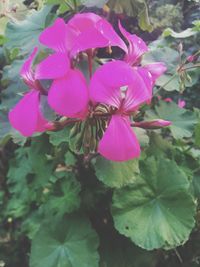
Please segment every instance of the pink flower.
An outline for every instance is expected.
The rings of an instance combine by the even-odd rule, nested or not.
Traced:
[[[106,158],[115,161],[125,161],[140,156],[140,146],[135,134],[130,126],[155,129],[170,125],[170,121],[157,120],[146,122],[131,123],[130,116],[134,115],[142,104],[151,101],[152,95],[152,89],[155,81],[166,69],[163,63],[157,62],[143,66],[139,66],[141,57],[148,49],[143,40],[136,36],[129,33],[119,24],[120,30],[129,43],[128,48],[112,27],[107,21],[92,13],[76,14],[67,24],[60,18],[55,21],[53,25],[44,30],[40,36],[40,42],[49,48],[54,52],[36,66],[35,73],[32,69],[32,64],[37,51],[36,47],[21,69],[21,75],[28,86],[30,90],[10,112],[9,117],[11,124],[25,136],[29,136],[36,132],[41,132],[48,129],[54,130],[56,124],[48,122],[43,116],[40,109],[40,94],[46,94],[37,79],[52,79],[53,81],[48,93],[48,102],[50,106],[57,114],[71,118],[78,118],[78,120],[97,120],[96,116],[100,116],[95,112],[98,107],[106,104],[105,111],[108,124],[103,135],[98,145],[98,152]],[[93,48],[117,46],[125,51],[125,56],[124,61],[117,60],[105,64],[98,69],[91,78],[89,89],[85,78],[81,72],[74,67],[74,57],[80,52],[85,51],[89,54]]]
[[[124,29],[119,20],[119,28],[122,34],[128,42],[129,45],[126,50],[124,50],[126,54],[124,60],[129,64],[132,66],[138,65],[140,62],[143,54],[149,51],[148,47],[145,43],[141,38],[134,34],[131,34]],[[166,71],[166,67],[164,63],[162,62],[154,62],[141,67],[146,69],[151,74],[153,83],[155,83],[155,80],[160,76]]]
[[[152,93],[152,84],[151,79],[148,79],[148,71],[142,68],[142,75],[123,61],[113,61],[101,66],[94,74],[91,80],[89,95],[85,79],[78,70],[73,70],[71,74],[61,79],[56,79],[49,94],[49,103],[58,114],[73,117],[78,117],[83,119],[87,119],[88,111],[88,103],[90,99],[95,107],[96,104],[105,104],[113,109],[112,115],[107,128],[102,138],[99,143],[98,150],[99,153],[108,159],[115,161],[124,161],[135,157],[139,157],[140,153],[140,147],[136,137],[131,128],[129,115],[138,110],[139,106],[147,101],[150,101]],[[74,91],[78,93],[75,99],[72,95]],[[77,109],[79,106],[79,112]]]
[[[107,104],[113,108],[113,114],[106,130],[102,138],[99,143],[98,152],[106,158],[115,161],[125,161],[140,156],[140,146],[136,137],[130,126],[130,121],[129,117],[131,113],[137,110],[139,106],[150,99],[151,99],[151,91],[138,72],[122,61],[115,61],[106,64],[99,68],[92,77],[90,87],[90,96],[93,102]]]
[[[97,15],[93,13],[84,13],[82,14],[77,14],[66,24],[63,19],[59,18],[55,20],[54,24],[43,31],[40,36],[40,42],[49,48],[53,49],[54,53],[42,61],[37,67],[37,79],[52,79],[59,78],[65,76],[68,72],[70,68],[70,60],[80,52],[84,51],[88,49],[95,48],[111,46],[118,46],[126,50],[126,45],[114,30],[112,26],[104,19]]]
[[[53,54],[49,56],[36,66],[36,79],[54,79],[53,83],[49,91],[48,100],[49,105],[59,114],[70,117],[78,117],[83,116],[87,108],[88,100],[88,92],[86,82],[81,72],[76,69],[71,69],[70,64],[71,58],[80,52],[91,48],[104,47],[111,45],[120,47],[126,50],[126,45],[116,33],[110,24],[99,16],[92,13],[86,13],[82,14],[76,14],[66,25],[63,19],[58,18],[54,23],[54,24],[43,31],[40,36],[40,42],[50,48],[54,50]]]
[[[186,104],[186,102],[184,100],[180,99],[178,101],[178,107],[180,108],[184,108]]]
[[[40,109],[40,93],[42,89],[40,85],[36,79],[31,67],[35,56],[37,52],[37,48],[35,48],[33,52],[25,62],[22,68],[20,73],[25,82],[28,86],[30,88],[30,92],[26,93],[24,96],[9,113],[9,118],[11,125],[23,135],[26,136],[31,136],[35,132],[41,132],[47,129],[48,122],[43,116]]]

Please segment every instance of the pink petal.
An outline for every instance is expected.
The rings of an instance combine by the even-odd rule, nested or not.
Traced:
[[[124,42],[115,31],[112,26],[109,22],[103,19],[99,20],[101,21],[98,21],[96,26],[99,31],[107,38],[109,42],[108,45],[111,46],[117,46],[124,50],[125,52],[129,51],[127,49],[127,47]]]
[[[57,18],[52,26],[49,27],[44,30],[41,34],[39,38],[40,42],[44,45],[52,49],[57,52],[64,53],[67,51],[69,51],[73,45],[73,42],[76,35],[76,33],[66,25],[63,19],[59,18]]]
[[[87,107],[88,101],[88,90],[86,82],[84,77],[80,71],[78,70],[69,70],[68,74],[64,77],[56,80],[55,79],[49,91],[48,98],[48,102],[49,104],[58,114],[70,117],[79,117],[78,113],[82,113]]]
[[[133,75],[133,71],[131,67],[129,65],[122,61],[114,61],[105,64],[98,69],[97,70],[94,74],[91,80],[90,87],[90,94],[91,100],[95,102],[99,102],[110,105],[114,107],[119,108],[121,103],[122,98],[121,96],[120,87],[122,87],[131,84],[135,79]]]
[[[38,51],[38,49],[36,46],[33,51],[28,58],[24,63],[20,71],[20,74],[26,83],[30,86],[32,86],[34,84],[35,80],[34,74],[32,70],[32,65],[35,57]]]
[[[70,62],[68,57],[66,53],[56,53],[51,55],[50,55],[45,59],[37,65],[36,69],[36,73],[35,75],[36,79],[53,79],[63,77],[69,70],[70,66]]]
[[[167,69],[165,64],[161,62],[154,62],[156,63],[152,63],[144,66],[142,66],[146,69],[151,73],[153,81],[154,84],[156,80],[156,79],[160,77]]]
[[[97,29],[93,28],[90,28],[85,31],[81,33],[80,34],[76,39],[76,41],[73,48],[72,49],[70,54],[72,58],[73,57],[80,52],[91,48],[95,48],[104,47],[108,46],[109,42]]]
[[[94,27],[95,24],[100,20],[101,20],[101,17],[93,13],[87,12],[89,13],[84,13],[80,14],[80,13],[75,15],[68,21],[68,25],[73,28],[80,33],[88,29],[89,28]]]
[[[73,17],[68,23],[68,25],[76,30],[78,34],[75,45],[74,46],[71,53],[73,56],[79,52],[82,51],[92,48],[97,48],[109,46],[116,46],[120,47],[126,51],[127,51],[127,48],[125,44],[115,31],[110,23],[103,19],[99,16],[92,13],[85,13],[83,14],[78,14]]]
[[[41,111],[40,110],[39,108],[38,110],[38,114],[37,123],[35,131],[37,132],[41,132],[46,131],[49,127],[50,123],[45,119]]]
[[[132,111],[138,108],[138,106],[142,104],[151,100],[152,96],[152,84],[151,77],[148,77],[148,72],[145,70],[141,70],[139,73],[137,69],[132,69],[133,74],[133,79],[134,79],[130,85],[128,86],[126,94],[123,105],[123,110],[129,112],[127,111]]]
[[[39,107],[39,92],[35,90],[32,90],[32,91],[26,94],[9,113],[9,118],[11,125],[23,135],[26,136],[31,136],[34,132],[39,131],[43,131],[44,127],[43,124],[47,122],[42,116]]]
[[[152,95],[152,91],[153,87],[154,84],[152,75],[147,69],[142,67],[137,67],[139,68],[135,68],[140,76],[141,76],[145,84],[148,89],[150,95]]]
[[[105,157],[106,158],[113,161],[126,161],[140,156],[140,146],[136,137],[130,126],[130,122],[128,118],[127,117],[123,117],[119,115],[114,115],[112,117],[108,127],[105,132],[102,139],[100,140],[98,149],[99,153]]]
[[[119,20],[119,28],[123,36],[127,39],[129,43],[128,52],[125,57],[126,62],[127,62],[132,65],[135,64],[137,64],[143,54],[148,51],[148,48],[144,41],[136,35],[135,34],[131,34],[124,29]]]

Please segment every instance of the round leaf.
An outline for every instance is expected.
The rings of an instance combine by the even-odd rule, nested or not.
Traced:
[[[51,223],[47,225],[43,225],[38,232],[33,240],[31,252],[30,267],[87,267],[89,266],[98,267],[99,256],[97,252],[98,244],[98,240],[97,236],[95,232],[91,227],[89,221],[85,217],[75,214],[77,215],[71,215],[60,221],[56,223]]]
[[[95,162],[94,165],[95,171],[98,179],[108,186],[110,187],[114,187],[119,188],[126,185],[134,182],[136,178],[136,177],[139,173],[138,160],[136,159],[124,162],[117,162],[109,161],[102,157],[98,157]]]
[[[157,163],[154,158],[149,158],[143,167],[143,173],[142,177],[138,177],[137,181],[131,186],[115,192],[113,198],[112,213],[116,229],[122,234],[128,237],[139,246],[148,250],[164,247],[166,249],[172,248],[182,244],[187,240],[191,231],[194,226],[194,221],[195,205],[191,196],[188,192],[189,183],[185,175],[177,166],[174,162],[168,160],[160,159]]]
[[[187,110],[183,108],[179,108],[177,104],[173,102],[171,103],[167,103],[163,101],[158,104],[160,105],[155,107],[156,113],[156,114],[152,112],[146,113],[147,117],[147,119],[154,119],[159,118],[165,120],[171,121],[171,125],[169,127],[174,138],[177,139],[181,139],[184,137],[191,137],[193,133],[195,124],[197,123],[197,118],[194,112]]]

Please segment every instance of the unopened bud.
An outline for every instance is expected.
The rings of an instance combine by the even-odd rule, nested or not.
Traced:
[[[195,60],[195,56],[193,55],[191,55],[187,57],[187,61],[189,62],[193,62]]]
[[[171,103],[172,101],[172,99],[170,98],[165,98],[164,101],[167,102]]]
[[[136,122],[132,124],[132,126],[141,128],[146,129],[158,129],[172,125],[171,124],[171,122],[166,120],[158,119],[156,120],[148,121],[140,122]]]
[[[183,100],[179,99],[178,102],[178,107],[180,108],[184,108],[186,104],[187,103]]]

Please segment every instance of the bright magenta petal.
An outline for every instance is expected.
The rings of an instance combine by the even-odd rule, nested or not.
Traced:
[[[81,14],[78,14],[73,17],[67,24],[77,32],[77,36],[76,41],[71,53],[73,56],[79,52],[82,51],[92,48],[97,48],[109,46],[116,46],[120,47],[126,51],[127,51],[127,47],[123,41],[118,35],[113,28],[111,24],[104,19],[97,15],[92,13],[85,13]]]
[[[89,28],[94,27],[94,26],[98,21],[102,19],[101,17],[93,13],[87,12],[89,13],[84,13],[80,14],[80,13],[75,15],[68,21],[68,25],[73,28],[80,33],[88,29]]]
[[[40,108],[39,107],[38,112],[37,123],[35,131],[38,132],[42,132],[47,130],[49,126],[50,123],[45,119],[41,111],[40,112]]]
[[[39,92],[34,90],[25,95],[9,113],[9,120],[12,126],[17,130],[23,135],[26,136],[30,136],[35,132],[39,130],[40,132],[42,129],[42,124],[47,122],[42,116],[40,111],[39,104]]]
[[[131,67],[129,65],[122,61],[115,61],[107,63],[98,69],[94,74],[91,80],[90,87],[90,94],[91,100],[95,102],[99,102],[110,105],[114,107],[119,108],[121,103],[122,98],[121,97],[120,87],[122,87],[130,84],[135,80],[133,75],[133,71]]]
[[[33,51],[26,61],[24,63],[20,71],[20,74],[26,83],[30,86],[32,86],[34,83],[35,79],[34,74],[32,70],[32,65],[35,57],[37,53],[38,49],[36,46]]]
[[[66,76],[60,79],[54,80],[54,81],[49,91],[48,98],[48,102],[49,104],[58,114],[70,117],[79,117],[78,113],[80,113],[84,110],[86,109],[88,102],[88,90],[86,82],[84,77],[80,71],[76,70],[70,70]]]
[[[40,42],[44,45],[54,50],[55,51],[62,53],[65,53],[67,50],[67,45],[69,34],[68,28],[65,23],[63,19],[59,18],[57,18],[52,26],[49,27],[44,30],[41,34],[39,38]]]
[[[148,90],[150,95],[152,95],[152,91],[154,83],[154,81],[152,75],[147,69],[142,67],[137,67],[139,68],[135,68],[140,76],[141,76]]]
[[[146,102],[151,100],[152,96],[152,84],[151,77],[147,77],[148,73],[146,70],[142,70],[142,73],[138,72],[138,70],[134,69],[132,69],[134,81],[128,86],[123,105],[123,110],[129,112],[127,111],[132,111],[138,108],[138,106]]]
[[[127,117],[123,117],[119,115],[114,115],[112,117],[108,127],[99,143],[98,152],[106,158],[113,161],[126,161],[140,156],[140,146],[136,137],[130,126],[130,122],[128,118]]]
[[[125,59],[128,63],[132,65],[138,63],[138,62],[143,54],[148,51],[148,48],[144,41],[136,35],[135,34],[131,34],[125,30],[122,26],[120,22],[119,23],[119,28],[124,37],[126,38],[129,43],[128,52],[125,57]]]
[[[102,20],[98,21],[96,26],[100,33],[101,32],[104,36],[109,41],[108,45],[111,46],[117,46],[121,48],[126,52],[128,52],[127,49],[127,48],[124,42],[115,31],[110,23],[104,19],[100,19]]]
[[[36,73],[35,75],[36,79],[53,79],[63,77],[69,70],[70,66],[70,62],[67,55],[64,53],[56,53],[51,55],[50,55],[45,59],[37,65],[36,69]]]
[[[165,64],[161,62],[157,62],[149,64],[148,64],[144,66],[143,67],[148,70],[151,74],[153,79],[153,83],[155,83],[156,79],[160,77],[167,69]]]
[[[109,42],[97,29],[93,28],[90,28],[85,31],[79,34],[79,35],[76,39],[76,41],[73,48],[72,49],[70,54],[72,58],[73,57],[80,52],[91,48],[95,48],[104,47],[108,46]]]

